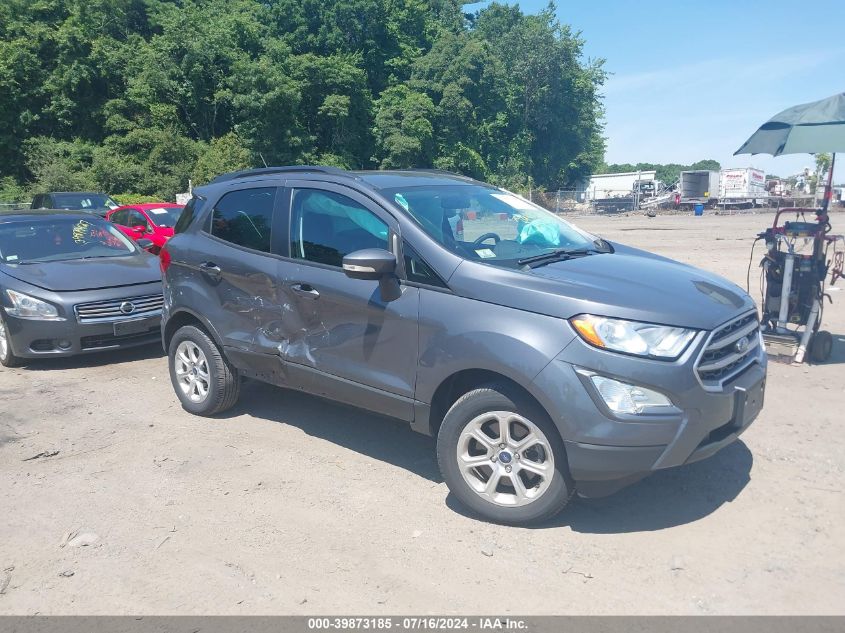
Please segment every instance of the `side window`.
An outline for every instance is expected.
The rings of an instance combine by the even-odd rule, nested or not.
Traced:
[[[409,281],[444,288],[448,287],[445,283],[430,267],[407,242],[403,242],[403,248],[406,277]]]
[[[117,224],[122,226],[126,226],[126,220],[127,210],[122,210],[114,213],[110,216],[110,220],[112,223]]]
[[[127,214],[126,225],[132,227],[141,226],[148,227],[148,223],[145,217],[139,211],[132,209],[134,210],[128,210]]]
[[[184,232],[189,226],[193,220],[194,216],[202,210],[204,199],[196,197],[192,197],[184,207],[174,228],[174,233],[176,234]]]
[[[244,247],[269,253],[271,249],[271,231],[274,203],[277,189],[273,187],[256,188],[233,191],[224,195],[215,206],[212,213],[210,232],[213,236]]]
[[[365,207],[344,195],[322,190],[300,189],[292,192],[291,257],[341,267],[343,256],[358,250],[368,248],[380,248],[388,250],[388,225]]]

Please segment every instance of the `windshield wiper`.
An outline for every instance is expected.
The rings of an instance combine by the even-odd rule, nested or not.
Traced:
[[[594,249],[588,249],[560,249],[520,259],[516,262],[520,265],[527,265],[532,268],[557,261],[563,261],[574,258],[591,255],[591,254],[605,252]]]

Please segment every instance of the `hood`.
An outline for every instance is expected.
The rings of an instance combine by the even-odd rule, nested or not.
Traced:
[[[46,290],[58,292],[77,291],[135,285],[160,281],[161,277],[158,259],[145,253],[118,257],[97,259],[61,261],[14,265],[6,264],[2,266],[2,271],[11,277]]]
[[[615,253],[599,254],[543,265],[526,272],[495,268],[470,262],[461,265],[450,280],[450,286],[460,286],[460,294],[490,302],[564,318],[583,313],[708,330],[755,306],[751,297],[738,286],[719,276],[694,267],[636,249],[614,244]],[[466,277],[473,274],[470,269],[484,268],[484,273],[477,272],[475,282]],[[501,286],[502,282],[512,286],[504,292]]]

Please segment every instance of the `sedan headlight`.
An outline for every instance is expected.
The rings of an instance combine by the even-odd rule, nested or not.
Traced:
[[[42,300],[10,289],[6,289],[6,293],[12,304],[12,308],[5,308],[8,314],[16,317],[29,319],[52,320],[63,320],[59,315],[56,307]]]
[[[683,328],[609,318],[587,314],[583,314],[572,318],[570,322],[581,337],[590,344],[600,348],[641,356],[663,359],[673,359],[679,357],[695,336],[697,331]]]

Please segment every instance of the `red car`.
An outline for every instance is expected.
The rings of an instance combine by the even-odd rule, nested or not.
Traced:
[[[184,205],[170,203],[143,203],[145,204],[128,205],[122,206],[107,212],[106,219],[116,225],[125,234],[133,240],[146,239],[152,240],[153,244],[148,250],[152,253],[158,255],[163,245],[174,235],[174,227],[180,216]]]

